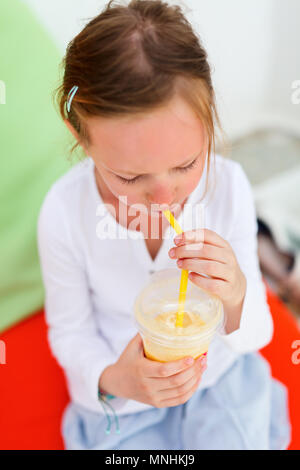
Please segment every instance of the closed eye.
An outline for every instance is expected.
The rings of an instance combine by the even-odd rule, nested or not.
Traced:
[[[185,172],[190,170],[195,167],[198,159],[198,157],[196,158],[188,166],[184,167],[178,167],[174,169],[174,171]],[[122,182],[126,184],[130,184],[134,183],[146,175],[139,175],[131,179],[127,179],[122,177],[118,175],[116,175]]]
[[[191,162],[188,166],[184,167],[179,167],[174,170],[181,171],[183,171],[184,172],[189,170],[195,167],[198,159],[198,158],[199,157],[195,158],[196,159],[192,161],[194,162]]]

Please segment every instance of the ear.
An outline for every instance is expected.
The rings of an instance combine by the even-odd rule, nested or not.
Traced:
[[[77,132],[70,122],[68,121],[70,120],[65,119],[64,122],[67,127],[69,130],[73,135],[78,142],[79,142],[79,136]]]
[[[70,122],[68,121],[70,120],[65,119],[64,122],[67,127],[74,137],[78,142],[81,147],[82,147],[84,151],[88,156],[88,152],[84,145],[80,142],[80,140],[79,136],[77,132]]]

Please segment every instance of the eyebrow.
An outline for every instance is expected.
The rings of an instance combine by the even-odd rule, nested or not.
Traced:
[[[119,170],[115,170],[112,172],[117,173],[121,173],[133,176],[140,176],[148,174],[146,173],[136,173]],[[201,153],[199,150],[199,152],[195,154],[186,161],[179,166],[184,166],[188,165],[188,163],[192,163],[192,161]],[[178,168],[178,166],[176,167],[173,168]]]

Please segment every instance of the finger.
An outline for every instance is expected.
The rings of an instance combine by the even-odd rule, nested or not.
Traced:
[[[199,372],[198,373],[193,375],[188,381],[183,384],[179,386],[159,391],[156,393],[159,393],[159,400],[161,401],[169,399],[172,399],[176,397],[179,397],[189,392],[194,386],[200,380],[202,375],[199,370]]]
[[[230,246],[228,242],[215,232],[211,230],[204,228],[205,229],[196,229],[184,232],[178,235],[174,239],[174,241],[177,246],[184,244],[195,243],[195,242],[204,243],[220,247],[222,248]]]
[[[137,333],[131,340],[128,345],[133,354],[137,353],[138,354],[142,357],[144,357],[144,352],[143,341],[141,336],[140,333]]]
[[[198,388],[199,384],[201,380],[201,377],[198,377],[198,379],[193,385],[189,391],[179,396],[178,395],[170,398],[164,399],[160,401],[160,405],[163,407],[168,407],[177,406],[184,403],[189,400]]]
[[[222,296],[222,294],[229,284],[228,281],[226,281],[219,279],[215,279],[217,278],[210,279],[205,277],[200,274],[194,272],[190,272],[188,276],[191,281],[192,282],[197,286],[211,293],[220,297]]]
[[[157,378],[152,379],[154,384],[155,390],[160,391],[173,389],[179,387],[187,382],[196,375],[198,375],[206,365],[206,357],[202,357],[197,359],[194,363],[194,365],[189,368],[174,375],[169,377]]]
[[[186,244],[194,243],[198,243],[203,245],[205,238],[205,236],[204,229],[193,229],[195,230],[191,230],[183,232],[174,237],[174,243],[178,246],[180,246]]]
[[[194,272],[201,274],[205,274],[214,278],[220,279],[228,281],[231,281],[232,275],[232,270],[228,269],[228,265],[214,261],[210,260],[192,259],[189,258],[185,259],[177,260],[177,264],[180,269],[182,269]]]
[[[205,245],[201,246],[197,244],[193,244],[189,245],[185,245],[180,247],[174,248],[174,256],[172,256],[172,259],[195,258],[204,259],[208,259],[216,261],[220,263],[226,264],[231,262],[230,252],[227,251],[227,249],[222,248],[211,245]]]
[[[164,362],[153,361],[146,358],[141,359],[145,361],[144,368],[146,377],[159,378],[165,377],[169,377],[192,366],[194,362],[194,360],[191,356],[187,356],[184,358],[176,361]]]

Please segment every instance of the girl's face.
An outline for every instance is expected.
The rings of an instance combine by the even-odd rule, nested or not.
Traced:
[[[158,211],[166,208],[165,204],[170,208],[183,202],[196,187],[202,174],[207,153],[207,141],[202,124],[191,108],[181,98],[177,97],[167,106],[142,117],[126,117],[118,119],[96,118],[89,118],[86,123],[92,144],[84,150],[94,161],[97,172],[97,179],[101,189],[102,196],[109,200],[122,196],[127,198],[121,200],[129,206],[133,204],[142,204],[148,214],[153,214]]]

